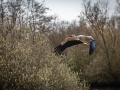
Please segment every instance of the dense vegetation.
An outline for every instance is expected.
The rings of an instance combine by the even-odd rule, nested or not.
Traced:
[[[81,45],[72,47],[65,51],[64,53],[67,57],[71,57],[74,61],[72,63],[74,66],[73,70],[79,73],[80,73],[82,69],[83,74],[83,78],[87,79],[91,86],[119,86],[120,84],[120,65],[119,67],[120,61],[120,49],[118,49],[118,48],[120,44],[119,35],[120,37],[120,15],[119,17],[120,1],[118,0],[116,0],[116,7],[114,11],[115,11],[113,15],[112,14],[109,10],[109,3],[104,1],[97,1],[94,3],[90,0],[84,0],[83,3],[84,10],[80,13],[79,18],[80,19],[79,22],[78,22],[73,21],[72,23],[68,23],[64,21],[58,24],[57,31],[51,32],[53,33],[49,35],[49,39],[54,43],[54,46],[58,45],[59,42],[63,40],[66,36],[67,35],[75,34],[76,35],[83,34],[87,35],[91,35],[94,37],[97,44],[96,50],[92,56],[88,56],[88,51],[87,46],[83,46]]]
[[[87,82],[92,85],[115,85],[120,86],[120,48],[119,50],[120,42],[119,38],[120,34],[120,16],[119,18],[120,1],[116,0],[116,5],[115,14],[110,16],[109,13],[109,7],[108,9],[109,4],[106,2],[99,2],[93,3],[90,1],[83,1],[83,5],[84,9],[81,13],[79,17],[79,22],[75,21],[71,23],[64,21],[60,21],[54,16],[48,16],[47,13],[48,8],[44,5],[44,1],[39,3],[33,0],[0,0],[0,89],[11,90],[15,89],[16,90],[27,90],[25,89],[32,90],[80,90],[87,89],[85,82]],[[69,48],[65,50],[61,56],[57,56],[53,54],[54,49],[53,47],[57,46],[60,42],[64,40],[66,36],[73,34],[78,35],[80,34],[91,35],[95,38],[97,45],[95,52],[90,57],[88,54],[88,46],[82,45],[74,46]]]
[[[47,10],[49,9],[44,6],[44,2],[40,3],[37,2],[32,0],[22,0],[16,0],[12,1],[8,0],[8,1],[1,0],[0,2],[1,7],[0,18],[0,90],[83,90],[84,88],[87,90],[87,88],[84,83],[80,82],[79,79],[77,72],[71,71],[71,67],[68,66],[72,59],[65,56],[55,56],[53,52],[53,47],[50,42],[46,34],[52,27],[50,27],[52,22],[53,19],[54,21],[54,17],[45,15]]]

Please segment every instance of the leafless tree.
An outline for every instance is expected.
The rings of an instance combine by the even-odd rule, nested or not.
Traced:
[[[117,80],[118,76],[115,75],[113,70],[112,61],[114,59],[115,55],[115,47],[117,43],[116,42],[115,24],[115,18],[113,17],[110,19],[108,15],[109,15],[108,12],[109,14],[108,9],[108,2],[104,1],[97,1],[96,3],[92,3],[91,0],[87,0],[89,1],[83,1],[84,10],[83,15],[86,17],[84,17],[86,22],[90,24],[88,25],[91,26],[93,30],[97,41],[95,42],[97,42],[97,46],[100,47],[103,52],[104,52],[106,60],[107,60],[107,70],[110,75]]]

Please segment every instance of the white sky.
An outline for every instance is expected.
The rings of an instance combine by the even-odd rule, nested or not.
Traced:
[[[50,8],[49,14],[57,15],[61,20],[65,20],[70,21],[78,19],[77,17],[79,14],[81,10],[81,1],[83,0],[45,0],[45,2],[46,6]]]
[[[70,21],[77,20],[78,20],[78,15],[80,14],[80,10],[81,11],[83,6],[82,5],[82,0],[45,0],[45,6],[49,8],[51,10],[47,13],[51,15],[56,15],[62,20]],[[114,2],[117,0],[107,0],[105,1],[109,1],[110,6],[110,10],[113,11],[114,7],[116,3]],[[36,0],[39,2],[44,1],[42,0]],[[91,0],[93,1],[95,0]],[[112,13],[114,12],[110,12]]]

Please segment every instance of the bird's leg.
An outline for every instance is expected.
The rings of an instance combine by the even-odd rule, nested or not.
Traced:
[[[74,40],[79,40],[79,38],[75,37],[70,37],[66,39],[69,41]]]

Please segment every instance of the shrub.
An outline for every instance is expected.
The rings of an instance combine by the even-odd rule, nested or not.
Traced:
[[[72,72],[68,66],[66,65],[68,64],[61,62],[64,60],[66,60],[66,57],[62,56],[64,57],[55,56],[51,51],[51,47],[48,40],[41,34],[39,38],[36,34],[36,38],[34,40],[34,44],[33,42],[31,39],[31,38],[24,40],[20,40],[8,38],[5,40],[4,40],[2,45],[0,46],[5,49],[1,52],[0,63],[0,88],[6,90],[74,90],[81,89],[83,88],[79,85],[78,87],[78,81],[77,74]]]

